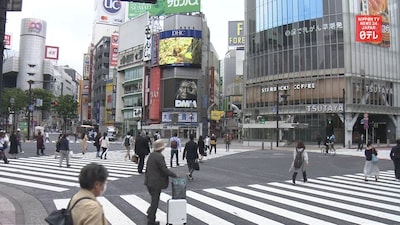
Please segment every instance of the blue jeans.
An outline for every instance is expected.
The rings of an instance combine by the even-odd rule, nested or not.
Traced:
[[[172,167],[172,164],[173,156],[176,155],[176,163],[178,167],[179,165],[179,160],[178,153],[178,149],[172,149],[171,152],[170,163],[170,167]]]

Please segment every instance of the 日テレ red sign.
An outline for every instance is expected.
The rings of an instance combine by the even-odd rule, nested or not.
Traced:
[[[381,42],[382,40],[382,16],[378,15],[357,15],[356,18],[356,42]]]

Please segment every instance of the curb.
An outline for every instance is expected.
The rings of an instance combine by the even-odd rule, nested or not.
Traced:
[[[15,219],[15,225],[21,225],[23,224],[28,225],[42,225],[40,224],[46,225],[47,223],[43,220],[48,214],[42,203],[37,199],[33,196],[13,187],[12,188],[2,184],[0,184],[0,195],[6,199],[2,199],[7,203],[5,207],[2,205],[0,208],[1,212],[5,211],[14,211]],[[12,213],[10,212],[10,216],[13,217]]]

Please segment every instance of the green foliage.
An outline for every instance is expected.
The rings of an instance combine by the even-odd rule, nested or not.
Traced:
[[[53,104],[53,110],[57,112],[59,116],[61,116],[66,122],[66,119],[71,119],[76,117],[77,115],[78,106],[78,102],[76,101],[72,95],[63,95],[65,96],[60,96],[57,98],[58,104],[58,105],[56,108]]]
[[[36,107],[37,110],[50,110],[52,105],[51,103],[54,98],[54,96],[50,91],[43,89],[32,89],[32,100],[35,105],[35,99],[42,99],[43,103],[43,106],[39,107]]]
[[[25,109],[25,108],[28,104],[28,96],[25,92],[18,88],[4,88],[3,90],[2,99],[3,105],[2,109],[3,113],[7,112],[8,111],[8,107],[11,107],[10,99],[13,98],[15,103],[14,102],[15,111],[19,111]]]

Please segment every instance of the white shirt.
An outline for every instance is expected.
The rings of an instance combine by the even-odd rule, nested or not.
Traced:
[[[208,137],[206,137],[205,141],[205,145],[208,146],[210,145],[210,138]]]

